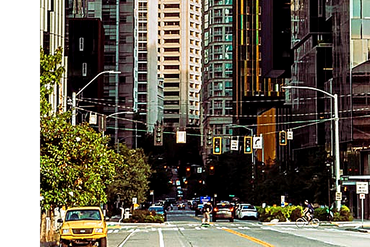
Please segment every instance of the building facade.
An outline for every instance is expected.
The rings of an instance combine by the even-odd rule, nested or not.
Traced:
[[[60,47],[64,50],[65,34],[65,2],[62,0],[41,0],[40,5],[40,45],[43,49],[46,54],[54,54],[55,50]],[[53,94],[50,97],[50,104],[51,102],[53,112],[61,111],[65,112],[67,109],[67,74],[68,70],[67,66],[68,62],[67,56],[63,55],[61,67],[62,65],[65,69],[65,72],[60,82],[54,86]]]
[[[345,0],[313,1],[308,2],[296,0],[291,3],[292,15],[292,48],[294,52],[294,62],[292,68],[292,76],[291,85],[306,86],[317,88],[338,96],[340,157],[333,157],[340,159],[340,167],[346,180],[342,182],[343,203],[351,209],[355,217],[359,216],[358,206],[360,202],[356,194],[355,181],[369,181],[360,177],[369,174],[369,151],[370,137],[367,133],[370,128],[368,117],[369,107],[369,81],[370,13],[370,1]],[[292,121],[304,121],[308,125],[294,133],[293,157],[299,156],[299,150],[311,149],[325,146],[328,156],[333,156],[334,150],[333,103],[332,99],[314,90],[303,90],[289,90],[288,97],[292,106]],[[369,208],[370,204],[368,198],[365,202],[365,207]],[[348,176],[357,176],[355,180],[348,180]],[[365,218],[370,217],[365,212]]]
[[[202,147],[203,160],[212,152],[212,142],[209,136],[219,136],[223,137],[222,145],[222,149],[226,152],[230,150],[230,132],[233,118],[232,89],[233,72],[232,67],[232,54],[233,50],[232,46],[233,38],[233,12],[231,0],[220,1],[204,0],[202,4],[203,6],[203,40],[202,57],[203,61],[202,94],[202,134],[203,149]]]
[[[235,0],[233,3],[233,74],[233,93],[234,113],[233,124],[239,127],[233,132],[238,136],[249,135],[272,135],[275,143],[266,142],[263,144],[272,146],[265,149],[270,151],[277,142],[277,133],[283,125],[279,125],[275,132],[269,133],[265,132],[265,127],[258,128],[257,118],[261,115],[267,112],[274,112],[277,114],[271,117],[275,119],[271,124],[283,121],[286,111],[284,104],[285,99],[281,87],[290,75],[289,68],[290,53],[289,48],[284,42],[288,33],[290,23],[286,21],[286,16],[290,16],[290,9],[283,4],[275,4],[276,1],[249,1]],[[266,162],[267,155],[258,150],[257,157],[262,163]],[[276,107],[274,111],[269,110]]]
[[[164,111],[163,118],[165,126],[183,130],[188,126],[199,126],[200,112],[200,95],[202,70],[201,61],[201,5],[200,0],[158,0],[158,77],[163,78],[164,92]]]

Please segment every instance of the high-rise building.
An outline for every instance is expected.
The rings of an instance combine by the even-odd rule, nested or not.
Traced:
[[[291,85],[314,87],[338,96],[339,122],[339,133],[334,133],[334,124],[333,113],[334,109],[332,97],[327,97],[323,94],[313,90],[307,90],[295,89],[289,90],[289,97],[292,107],[292,120],[315,123],[307,125],[303,130],[295,132],[293,150],[297,156],[300,150],[307,150],[317,148],[325,145],[328,155],[334,156],[334,134],[339,134],[340,157],[334,157],[334,159],[339,158],[340,167],[335,169],[342,169],[344,175],[370,175],[370,156],[369,152],[370,140],[368,133],[370,129],[369,113],[370,51],[370,1],[344,0],[313,1],[307,2],[295,0],[291,2],[292,16],[292,47],[294,51],[294,63],[292,67],[292,76]],[[355,216],[359,216],[357,195],[355,186],[350,186],[356,181],[346,181],[342,183],[348,188],[342,191],[344,200],[348,200],[348,205]],[[366,209],[370,206],[365,204]]]
[[[64,50],[65,34],[65,12],[64,10],[65,6],[63,0],[41,0],[40,5],[40,45],[43,49],[46,54],[54,54],[55,50],[60,47]],[[67,57],[63,54],[62,62],[61,66],[65,67],[65,72],[60,82],[54,86],[53,94],[51,95],[49,100],[52,105],[53,112],[62,111],[67,111],[67,79],[66,75],[68,70],[67,65]]]
[[[164,88],[164,124],[169,127],[184,129],[188,126],[198,126],[200,117],[200,95],[202,70],[201,61],[201,37],[202,33],[201,26],[201,5],[200,0],[158,0],[158,77],[163,78]]]
[[[135,45],[137,53],[138,69],[136,77],[138,82],[138,89],[137,96],[138,100],[137,107],[142,120],[146,122],[148,131],[153,132],[154,125],[163,121],[163,79],[159,78],[157,74],[158,70],[158,13],[158,0],[138,0],[135,9],[137,10],[136,19],[137,31],[135,35]]]
[[[233,0],[233,92],[234,114],[233,124],[241,127],[233,131],[233,135],[249,135],[252,133],[256,135],[273,135],[273,138],[269,137],[270,140],[275,140],[275,143],[267,142],[263,143],[272,147],[264,149],[264,153],[260,152],[257,155],[259,160],[265,161],[269,159],[273,160],[275,157],[275,152],[271,151],[278,141],[277,132],[282,126],[281,124],[277,125],[276,131],[271,133],[265,131],[269,128],[262,127],[261,129],[257,124],[257,118],[262,115],[267,116],[265,113],[273,113],[277,115],[270,116],[273,122],[268,123],[274,125],[280,122],[284,122],[284,117],[288,111],[284,105],[284,94],[280,88],[290,76],[289,70],[290,50],[288,45],[283,43],[289,33],[289,28],[290,24],[286,17],[290,15],[289,5],[285,5],[280,2],[272,1],[255,1]],[[276,110],[271,111],[272,108],[276,108]]]
[[[203,154],[205,159],[212,151],[212,145],[207,144],[207,135],[218,136],[222,136],[222,148],[225,152],[230,150],[230,130],[233,118],[233,98],[232,85],[233,75],[232,54],[233,50],[232,46],[233,38],[233,9],[231,0],[219,1],[213,1],[203,0],[203,47],[202,51],[203,57],[202,98],[202,112],[203,144]]]

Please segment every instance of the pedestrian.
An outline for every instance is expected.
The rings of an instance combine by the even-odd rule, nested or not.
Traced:
[[[209,226],[210,222],[210,215],[213,209],[213,208],[210,202],[206,202],[208,203],[204,204],[202,211],[203,211],[203,215],[202,224],[208,224]]]

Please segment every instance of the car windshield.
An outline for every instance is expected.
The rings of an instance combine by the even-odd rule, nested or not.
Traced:
[[[250,205],[246,205],[248,206],[243,206],[243,209],[250,209],[254,210],[255,209],[254,206]]]
[[[84,210],[82,209],[80,210],[73,210],[67,211],[66,216],[66,221],[70,221],[85,220],[101,220],[101,216],[99,210],[92,209],[88,209]]]

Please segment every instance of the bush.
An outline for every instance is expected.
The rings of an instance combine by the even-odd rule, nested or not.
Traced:
[[[164,223],[164,216],[162,215],[156,214],[155,212],[146,210],[134,210],[132,216],[128,219],[123,219],[122,222],[125,223]]]
[[[343,205],[342,206],[339,212],[335,210],[334,212],[333,221],[352,221],[353,219],[352,213],[351,213],[349,208],[347,206]]]
[[[262,208],[258,207],[259,219],[260,221],[264,222],[268,222],[274,219],[278,219],[280,222],[284,222],[288,220],[290,221],[294,221],[300,217],[302,212],[302,207],[300,206],[288,206],[286,207],[270,207]]]
[[[328,219],[328,215],[327,208],[323,208],[319,207],[320,208],[315,208],[313,216],[321,221],[326,221]]]

